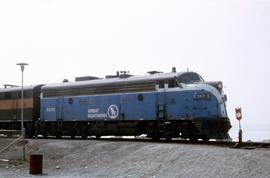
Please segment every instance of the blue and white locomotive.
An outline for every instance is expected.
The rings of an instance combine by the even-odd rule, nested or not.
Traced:
[[[97,137],[109,135],[126,136],[134,136],[144,134],[154,139],[164,138],[168,139],[181,137],[182,138],[187,138],[193,141],[200,139],[207,141],[209,139],[229,139],[228,132],[231,126],[226,109],[226,95],[223,95],[222,82],[205,82],[200,75],[194,72],[177,72],[174,70],[170,73],[161,73],[153,71],[149,75],[141,76],[132,76],[125,73],[120,75],[110,76],[104,79],[95,79],[86,81],[68,82],[57,84],[52,84],[44,85],[41,89],[41,95],[40,116],[43,128],[43,135],[55,135],[60,139],[64,134],[73,137],[80,135],[84,138],[88,136],[95,136]]]

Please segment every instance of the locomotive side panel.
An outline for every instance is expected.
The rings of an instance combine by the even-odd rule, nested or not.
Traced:
[[[9,100],[1,100],[0,103],[0,122],[13,122],[20,121],[21,119],[21,100],[19,99],[11,99]],[[27,121],[32,121],[33,115],[33,98],[29,98],[24,100],[24,120]]]
[[[3,122],[8,122],[8,121],[12,122],[19,121],[21,118],[21,105],[20,92],[18,91],[6,91],[8,92],[4,92],[0,93],[1,97],[0,102],[0,121]],[[25,96],[24,103],[24,120],[27,121],[32,121],[33,117],[34,102],[33,93],[33,92],[28,90],[24,92],[24,98]]]
[[[134,93],[136,94],[111,95],[89,96],[77,96],[61,98],[46,98],[42,99],[41,104],[41,119],[45,121],[54,122],[61,118],[64,121],[111,121],[124,120],[128,121],[147,120],[156,120],[156,93]]]
[[[57,98],[52,98],[48,99],[41,99],[40,105],[41,103],[40,110],[41,110],[40,113],[41,113],[40,117],[42,121],[55,122],[57,119]]]
[[[63,110],[64,116],[64,120],[69,121],[100,121],[113,120],[117,120],[119,119],[120,97],[119,95],[114,95],[108,96],[104,95],[98,96],[82,96],[66,98],[64,99]]]
[[[150,93],[143,93],[127,94],[126,97],[125,103],[122,103],[122,107],[126,107],[126,111],[122,113],[121,112],[122,117],[126,120],[140,121],[149,120],[156,120],[157,112],[157,94],[156,92],[152,92]]]

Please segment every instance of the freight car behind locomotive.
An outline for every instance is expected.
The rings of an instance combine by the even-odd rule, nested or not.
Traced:
[[[213,139],[229,139],[228,132],[231,126],[227,115],[226,106],[226,97],[223,93],[221,82],[205,82],[200,75],[194,72],[173,72],[169,73],[163,73],[151,72],[151,75],[139,76],[133,76],[125,74],[114,76],[104,79],[96,79],[88,81],[71,82],[67,82],[59,84],[51,84],[43,86],[41,90],[41,120],[43,124],[44,136],[48,134],[55,135],[60,139],[64,134],[73,137],[80,135],[84,138],[94,135],[97,137],[108,135],[118,135],[122,136],[147,134],[147,136],[154,139],[165,138],[169,139],[178,137],[187,138],[191,140],[196,140],[200,138],[204,140]]]

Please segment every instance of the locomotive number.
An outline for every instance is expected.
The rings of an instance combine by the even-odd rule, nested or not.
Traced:
[[[46,108],[46,112],[55,112],[57,110],[54,108]]]

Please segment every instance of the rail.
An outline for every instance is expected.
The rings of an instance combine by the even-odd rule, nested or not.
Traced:
[[[270,142],[249,142],[251,141],[246,142],[242,142],[241,146],[237,146],[238,141],[216,140],[211,140],[207,142],[201,141],[203,140],[199,140],[196,142],[192,142],[188,140],[184,139],[176,139],[168,140],[164,139],[156,140],[152,140],[151,138],[143,137],[127,138],[123,137],[112,137],[108,136],[108,137],[99,138],[89,137],[85,139],[79,138],[80,137],[71,138],[68,136],[60,138],[62,139],[73,140],[100,140],[104,141],[121,142],[126,142],[124,141],[133,142],[144,142],[155,143],[174,144],[184,144],[203,145],[209,145],[225,147],[238,148],[248,149],[259,148],[270,148]],[[54,136],[50,136],[45,139],[58,139]],[[39,137],[40,139],[44,139],[46,138]]]

